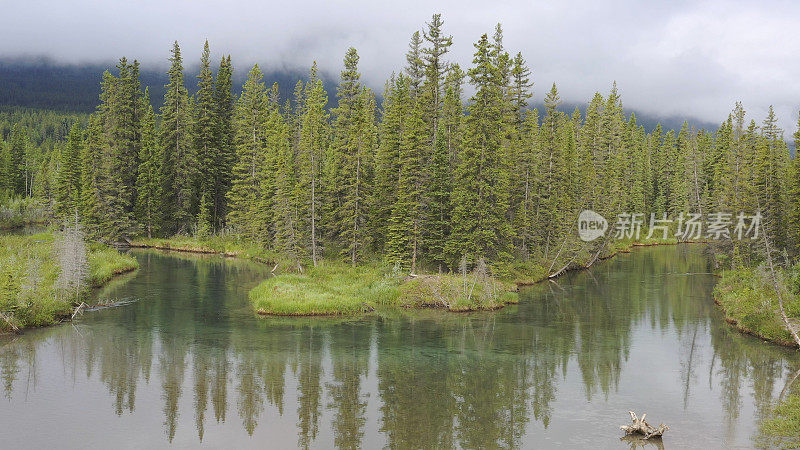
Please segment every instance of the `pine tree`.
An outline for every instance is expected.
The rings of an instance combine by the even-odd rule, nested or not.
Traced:
[[[334,138],[328,163],[336,166],[330,168],[326,182],[334,189],[333,194],[339,200],[335,204],[333,228],[343,244],[343,254],[355,265],[360,259],[369,242],[366,213],[368,208],[370,164],[376,136],[374,120],[375,116],[374,94],[361,84],[358,69],[359,56],[354,48],[349,48],[346,54],[340,83],[337,89],[338,107],[333,110],[334,120]]]
[[[146,230],[148,238],[152,237],[154,232],[161,229],[162,225],[161,210],[167,206],[163,204],[163,189],[166,184],[161,178],[164,174],[162,166],[164,161],[162,147],[158,145],[157,133],[153,108],[149,103],[149,93],[145,92],[145,99],[146,111],[141,121],[141,143],[139,159],[140,164],[137,182],[137,193],[136,212],[138,221]]]
[[[466,138],[455,175],[459,182],[453,190],[453,233],[449,247],[452,260],[456,260],[460,254],[476,259],[485,258],[495,261],[506,259],[509,255],[509,228],[504,216],[508,209],[508,174],[504,172],[502,137],[496,132],[503,127],[502,109],[504,105],[502,75],[495,63],[495,50],[484,33],[475,47],[474,67],[469,71],[470,80],[476,90],[469,107],[469,114],[466,119]]]
[[[218,69],[214,87],[214,102],[215,106],[214,119],[214,146],[216,150],[216,156],[214,176],[213,221],[217,229],[221,229],[225,224],[225,219],[227,212],[227,194],[231,186],[231,182],[233,166],[236,160],[236,154],[234,143],[233,117],[234,113],[234,97],[232,93],[232,81],[233,69],[230,55],[222,58]]]
[[[299,145],[297,158],[298,170],[298,195],[300,231],[300,242],[309,248],[313,264],[316,265],[321,254],[322,245],[320,241],[320,224],[322,205],[322,188],[321,190],[323,160],[328,145],[329,123],[329,115],[326,109],[327,97],[322,81],[318,76],[316,62],[311,69],[309,79],[304,88],[303,95],[302,113],[300,119],[300,128]]]
[[[214,81],[210,66],[210,53],[208,41],[206,39],[201,59],[200,72],[198,76],[198,89],[195,96],[196,102],[193,138],[194,138],[194,150],[198,164],[196,189],[201,199],[201,206],[209,209],[199,211],[198,222],[198,227],[213,232],[215,224],[214,218],[214,199],[218,198],[216,192],[219,167],[216,166],[221,159],[216,145],[215,124],[217,126]],[[209,222],[200,221],[201,217]]]
[[[388,228],[387,255],[389,261],[408,268],[409,262],[412,273],[416,271],[418,255],[422,246],[421,239],[423,228],[423,209],[425,148],[427,140],[424,119],[423,121],[424,105],[422,97],[412,98],[406,97],[397,100],[408,103],[407,112],[399,144],[397,164],[399,168],[399,174],[397,180],[396,200],[392,208],[390,223]],[[400,77],[398,81],[399,89],[405,89],[402,85],[406,83],[405,77]]]
[[[0,137],[0,203],[4,203],[11,195],[11,189],[12,185],[11,176],[11,157],[9,147],[4,143],[1,134]]]
[[[68,217],[76,213],[80,206],[81,201],[82,169],[82,164],[81,156],[83,152],[83,134],[80,127],[77,123],[71,128],[66,145],[61,153],[60,168],[58,175],[56,199],[57,203],[57,210],[60,216],[64,217]]]
[[[400,169],[400,161],[399,156],[401,143],[406,129],[406,123],[409,107],[411,103],[408,77],[402,74],[397,79],[393,76],[387,84],[382,105],[382,117],[380,129],[380,143],[375,156],[374,205],[371,212],[372,229],[374,230],[374,245],[377,250],[382,251],[389,236],[389,229],[392,211],[397,200],[397,193]]]
[[[444,95],[444,85],[449,66],[443,59],[452,44],[452,36],[445,36],[442,31],[443,22],[440,14],[434,14],[430,23],[426,23],[427,29],[423,34],[423,38],[427,42],[427,46],[421,50],[421,54],[424,70],[424,80],[422,88],[424,99],[424,118],[429,130],[431,143],[437,135]]]
[[[268,212],[259,210],[262,179],[262,172],[267,164],[265,135],[269,112],[266,88],[263,82],[263,75],[257,65],[250,71],[235,109],[234,120],[236,155],[236,163],[233,168],[233,177],[232,186],[227,195],[228,207],[228,215],[227,222],[243,235],[253,241],[267,243],[269,239],[267,223],[270,219]]]
[[[30,188],[30,171],[28,163],[28,143],[27,132],[23,128],[21,123],[16,123],[13,127],[11,132],[10,141],[8,145],[10,158],[9,156],[8,185],[11,195],[21,197],[29,196]]]
[[[786,206],[787,214],[786,220],[787,238],[794,251],[794,255],[800,254],[800,157],[798,159],[797,148],[800,148],[800,116],[798,119],[798,129],[793,136],[795,140],[795,155],[790,164],[786,174],[786,196],[787,202]]]
[[[447,140],[444,130],[440,129],[434,142],[433,152],[430,162],[430,176],[427,195],[428,201],[427,215],[425,219],[424,236],[424,250],[428,258],[440,272],[448,266],[449,261],[447,255],[447,243],[450,237],[452,208],[449,197],[453,187],[452,173],[450,169],[450,156],[447,146]]]
[[[164,211],[164,222],[167,232],[186,232],[193,223],[193,215],[196,203],[196,183],[198,167],[192,134],[193,115],[192,106],[183,79],[182,59],[179,45],[175,41],[170,60],[171,66],[168,72],[169,81],[165,88],[164,104],[161,109],[161,119],[159,131],[159,137],[164,159],[162,166],[164,173],[161,178],[165,183],[162,189],[166,199]]]

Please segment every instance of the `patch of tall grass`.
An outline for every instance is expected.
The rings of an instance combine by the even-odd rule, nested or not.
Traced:
[[[780,316],[778,301],[774,286],[763,267],[724,270],[721,274],[721,278],[714,290],[715,298],[722,308],[729,322],[733,322],[741,330],[781,344],[793,345],[793,341]],[[784,299],[784,305],[787,316],[800,319],[800,296],[793,280],[797,279],[800,266],[796,266],[792,270],[778,274],[779,283],[784,284],[784,291],[787,295]]]
[[[316,267],[310,268],[304,273],[291,273],[281,274],[267,279],[250,291],[249,297],[256,311],[261,314],[272,315],[351,315],[370,310],[377,305],[393,303],[398,294],[399,276],[387,266],[375,263],[355,267],[338,261],[324,260]]]
[[[69,314],[76,303],[81,301],[88,293],[90,285],[97,286],[109,280],[115,274],[131,270],[139,266],[137,261],[129,255],[123,255],[112,248],[101,245],[91,245],[88,256],[89,264],[87,284],[77,299],[72,293],[66,292],[58,286],[58,279],[61,269],[58,264],[56,244],[57,235],[50,233],[41,233],[27,236],[15,235],[0,235],[0,331],[7,331],[14,327],[21,328],[48,325]]]

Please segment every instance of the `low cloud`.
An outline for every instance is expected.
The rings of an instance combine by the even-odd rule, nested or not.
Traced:
[[[255,0],[232,0],[223,4],[207,0],[31,1],[0,5],[4,19],[0,25],[0,57],[46,56],[58,62],[72,64],[108,62],[124,55],[151,67],[166,67],[171,41],[180,41],[188,67],[198,60],[204,39],[208,39],[216,56],[230,52],[240,73],[256,61],[269,70],[306,70],[315,59],[327,73],[338,73],[346,47],[355,46],[361,55],[361,70],[370,86],[379,90],[390,73],[401,70],[409,37],[437,12],[444,14],[445,31],[455,37],[449,59],[468,67],[472,58],[473,44],[483,33],[492,33],[495,23],[502,22],[508,51],[521,51],[534,71],[535,101],[540,101],[554,81],[567,102],[586,102],[595,91],[606,93],[616,79],[626,106],[656,116],[682,116],[715,123],[722,122],[737,100],[743,101],[752,118],[761,121],[769,105],[775,105],[788,139],[794,130],[800,99],[800,84],[793,81],[800,68],[800,4],[783,0],[757,3],[721,1],[612,2],[444,1],[434,8],[426,1],[391,2],[319,1],[269,3]]]

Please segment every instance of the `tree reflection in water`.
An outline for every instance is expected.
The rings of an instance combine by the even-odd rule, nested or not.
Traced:
[[[246,444],[257,436],[294,437],[287,445],[354,447],[478,447],[579,444],[583,432],[594,442],[616,442],[627,409],[649,408],[650,417],[667,422],[677,431],[665,438],[677,444],[698,444],[697,437],[717,428],[725,445],[751,445],[756,423],[768,414],[789,373],[794,372],[790,352],[739,334],[725,324],[710,298],[714,278],[690,273],[706,272],[699,247],[683,246],[639,250],[561,279],[524,290],[520,304],[492,313],[456,314],[433,311],[382,311],[362,319],[298,318],[253,318],[245,294],[267,271],[249,262],[137,252],[143,268],[123,283],[114,284],[98,295],[111,298],[134,297],[139,302],[87,315],[76,324],[37,330],[0,341],[0,371],[6,403],[0,418],[22,437],[27,435],[25,417],[42,413],[48,433],[64,436],[72,421],[61,421],[76,405],[59,403],[53,388],[87,399],[83,407],[106,412],[108,403],[122,422],[162,411],[163,439],[192,443],[184,429],[194,422],[195,442],[224,436],[226,442]],[[39,398],[48,399],[49,416],[40,410]],[[234,407],[239,421],[232,421],[227,408]],[[128,433],[107,439],[138,439]],[[109,394],[97,396],[99,384]],[[225,425],[240,422],[236,430]]]

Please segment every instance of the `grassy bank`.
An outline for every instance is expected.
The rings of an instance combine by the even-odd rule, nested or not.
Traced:
[[[270,264],[281,263],[283,258],[257,244],[250,243],[234,236],[212,236],[204,238],[182,235],[178,235],[167,238],[156,238],[138,237],[130,240],[130,245],[136,247],[210,254],[219,254],[227,256],[245,258],[264,263]]]
[[[715,300],[723,310],[727,321],[742,331],[782,345],[792,346],[796,345],[786,328],[779,314],[779,308],[775,290],[765,271],[761,268],[742,268],[723,271],[714,292]],[[800,279],[800,269],[796,266],[794,270],[783,273],[779,277],[780,282],[785,284],[784,289],[788,294],[783,300],[787,315],[791,318],[800,318],[800,297],[797,284]]]
[[[507,303],[516,302],[517,293],[507,291],[512,285],[469,275],[465,277],[453,275],[428,275],[413,277],[405,277],[391,267],[377,263],[369,263],[356,267],[336,261],[327,260],[301,274],[293,273],[281,274],[266,280],[250,291],[249,297],[256,311],[264,315],[354,315],[385,306],[394,307],[434,307],[457,311],[496,309]]]
[[[6,235],[0,236],[0,313],[19,328],[49,325],[70,314],[76,301],[73,295],[69,295],[59,288],[57,282],[60,271],[56,248],[56,236],[50,232],[28,236]],[[87,286],[82,293],[83,298],[88,294],[89,286],[99,286],[111,279],[115,275],[138,268],[137,260],[131,256],[121,254],[112,248],[97,244],[90,246],[88,260]],[[11,327],[4,319],[0,319],[0,331],[8,331]]]
[[[541,256],[525,261],[517,261],[506,264],[498,268],[501,278],[506,281],[512,282],[518,286],[535,284],[545,280],[553,273],[584,269],[598,260],[608,259],[620,253],[629,253],[635,247],[663,245],[675,245],[681,243],[671,235],[665,239],[661,238],[657,234],[646,240],[649,231],[645,228],[640,231],[639,239],[625,238],[617,239],[612,236],[603,246],[598,249],[597,245],[591,246],[576,240],[568,243],[564,247],[552,249],[548,257]]]
[[[800,393],[795,393],[790,395],[772,411],[771,417],[763,421],[761,425],[761,431],[767,438],[766,446],[773,448],[800,448]]]
[[[583,244],[578,249],[562,248],[561,257],[554,263],[541,258],[508,263],[492,268],[499,278],[490,280],[485,277],[477,283],[473,274],[465,276],[449,274],[406,277],[383,264],[376,262],[363,264],[356,267],[335,260],[324,259],[317,268],[306,267],[304,273],[298,273],[296,266],[272,252],[233,236],[214,236],[203,238],[179,235],[168,238],[151,238],[139,237],[131,240],[131,246],[197,253],[218,254],[249,259],[278,266],[277,276],[267,279],[250,292],[250,299],[256,311],[264,315],[306,316],[323,315],[354,315],[382,306],[396,306],[410,308],[441,308],[454,311],[492,310],[517,301],[515,286],[533,284],[547,279],[550,274],[564,267],[573,270],[584,268],[597,256],[603,260],[618,253],[630,251],[634,246],[676,244],[676,239],[624,240],[611,239],[599,254]]]

